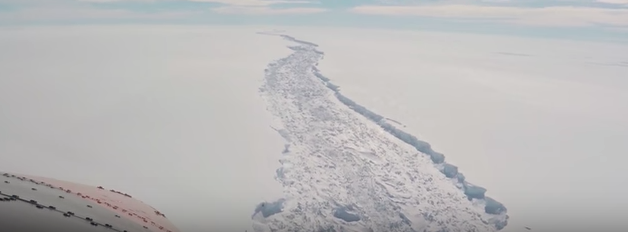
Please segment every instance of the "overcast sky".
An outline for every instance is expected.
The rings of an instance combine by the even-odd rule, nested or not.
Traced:
[[[337,26],[418,29],[450,31],[467,31],[485,33],[514,34],[518,35],[618,41],[628,43],[628,0],[418,0],[223,0],[0,0],[0,25],[49,24],[138,23],[199,24],[259,24]]]

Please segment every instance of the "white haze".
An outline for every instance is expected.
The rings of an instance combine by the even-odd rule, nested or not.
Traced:
[[[487,195],[505,204],[511,217],[506,231],[522,231],[526,225],[537,231],[614,229],[625,228],[628,224],[623,217],[628,204],[627,174],[624,169],[628,153],[628,46],[624,45],[480,35],[400,31],[369,30],[305,29],[293,28],[287,31],[295,37],[317,43],[326,56],[318,68],[349,98],[377,113],[399,121],[407,126],[405,130],[432,144],[435,150],[444,153],[448,162],[458,166],[470,182],[488,188]]]
[[[0,33],[0,170],[45,176],[112,188],[126,192],[164,212],[183,231],[251,231],[251,217],[256,204],[265,200],[274,200],[281,195],[280,186],[273,178],[283,144],[278,134],[270,128],[270,120],[258,91],[267,63],[290,53],[284,40],[255,34],[259,28],[187,27],[77,27],[48,28],[2,29]]]

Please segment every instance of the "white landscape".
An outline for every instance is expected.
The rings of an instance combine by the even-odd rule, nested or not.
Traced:
[[[380,30],[295,29],[290,34],[317,43],[326,56],[318,65],[322,73],[338,86],[344,95],[373,111],[403,124],[400,128],[432,144],[435,150],[446,155],[446,161],[458,166],[469,180],[488,189],[487,194],[505,204],[508,209],[509,225],[504,231],[522,231],[524,227],[530,227],[535,231],[557,231],[562,230],[581,231],[625,228],[628,224],[622,217],[628,204],[626,182],[628,176],[623,169],[628,151],[628,45],[487,35]],[[593,216],[603,212],[604,216]]]
[[[270,127],[270,120],[258,91],[263,79],[264,69],[270,61],[291,53],[280,39],[255,35],[257,28],[183,27],[133,27],[56,27],[17,29],[3,29],[0,36],[0,103],[2,108],[0,158],[0,167],[3,171],[44,176],[124,190],[165,213],[181,231],[251,231],[251,215],[257,203],[281,196],[280,185],[273,179],[284,142]]]
[[[85,183],[95,183],[127,191],[164,212],[183,231],[311,231],[495,231],[506,223],[506,212],[485,213],[485,200],[468,201],[457,175],[448,179],[428,156],[384,130],[381,125],[391,125],[431,144],[434,150],[445,154],[447,163],[457,166],[469,182],[488,189],[486,195],[506,205],[509,224],[502,231],[553,231],[557,229],[580,231],[628,226],[621,217],[628,204],[623,165],[626,161],[628,130],[628,47],[624,45],[494,36],[424,32],[294,27],[125,26],[65,27],[7,27],[0,30],[0,170],[38,175]],[[361,115],[334,94],[336,84],[340,94],[371,111],[389,119],[377,122]],[[285,34],[314,45],[271,34]],[[282,32],[259,34],[276,29]]]

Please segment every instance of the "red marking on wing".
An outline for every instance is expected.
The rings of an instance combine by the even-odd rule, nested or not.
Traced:
[[[121,212],[120,215],[137,223],[152,227],[154,229],[169,232],[180,232],[170,221],[166,219],[164,214],[156,210],[152,207],[138,200],[134,199],[131,195],[114,190],[105,191],[105,188],[101,186],[95,187],[87,185],[58,180],[44,177],[29,176],[29,180],[38,183],[45,183],[50,186],[57,188],[68,193],[76,192],[75,194],[83,199],[97,203],[102,205],[104,203],[103,207],[115,212]],[[138,212],[125,214],[129,211]],[[21,177],[24,181],[27,177]]]

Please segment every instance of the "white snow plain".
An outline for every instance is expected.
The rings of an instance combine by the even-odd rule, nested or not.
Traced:
[[[337,198],[329,204],[344,205],[349,214],[358,212],[372,221],[353,223],[367,228],[390,216],[403,203],[412,205],[409,195],[420,195],[419,202],[438,202],[405,209],[407,217],[425,218],[419,211],[430,211],[436,220],[459,216],[461,225],[492,231],[477,220],[482,208],[472,207],[457,188],[427,161],[407,146],[333,99],[332,91],[300,85],[303,92],[278,91],[295,84],[320,82],[299,80],[287,74],[306,75],[298,62],[273,71],[281,72],[289,85],[279,85],[273,95],[263,92],[266,102],[259,97],[258,88],[268,83],[269,63],[296,53],[285,47],[292,44],[278,37],[256,34],[262,27],[102,26],[84,27],[1,28],[0,33],[0,154],[2,171],[40,175],[126,191],[165,213],[182,230],[251,231],[251,215],[258,203],[286,197],[286,211],[275,217],[253,217],[257,229],[291,225],[280,218],[295,218],[324,227],[348,225],[340,221],[320,223],[331,216],[332,205],[320,203],[329,195]],[[536,231],[562,229],[586,229],[622,226],[618,211],[628,205],[621,197],[628,192],[621,184],[628,179],[621,169],[628,130],[627,111],[626,46],[443,33],[307,28],[287,28],[287,34],[321,45],[318,49],[326,54],[317,68],[341,88],[342,94],[373,111],[405,124],[398,127],[432,144],[436,151],[446,153],[448,162],[458,166],[472,182],[488,189],[488,195],[505,204],[511,217],[507,231],[521,231],[525,225]],[[306,156],[311,142],[333,135],[340,141],[318,141],[320,145],[349,144],[359,145],[320,149],[321,159]],[[368,197],[383,197],[373,205],[348,193],[366,190],[363,185],[385,183]],[[351,169],[356,164],[332,162],[338,151],[355,156],[351,162],[363,162],[360,169]],[[437,230],[435,224],[413,220],[409,227]],[[341,175],[365,176],[374,177],[349,184]],[[273,178],[281,164],[288,178],[279,179],[284,188]],[[288,209],[299,209],[299,203],[313,214],[307,216]],[[406,221],[397,217],[396,230],[404,231]],[[417,178],[426,183],[415,186],[404,181]],[[315,101],[294,102],[305,93]],[[312,132],[308,129],[319,128],[317,136],[301,139]],[[315,168],[317,176],[299,171]],[[295,61],[313,59],[311,52]],[[407,168],[407,177],[395,173]],[[379,211],[363,213],[377,205]],[[343,184],[335,188],[321,184]],[[282,155],[285,143],[292,143]],[[273,129],[280,129],[286,140]]]
[[[255,34],[260,28],[157,26],[99,26],[95,27],[37,27],[0,29],[0,171],[29,174],[107,187],[126,192],[160,210],[182,231],[252,231],[251,215],[258,202],[282,197],[282,189],[274,178],[283,145],[283,139],[271,128],[272,121],[258,92],[264,77],[264,70],[271,61],[286,56],[291,52],[281,39]]]
[[[403,123],[400,128],[430,143],[435,150],[446,154],[446,161],[458,166],[461,172],[472,182],[488,189],[488,195],[504,203],[510,216],[509,225],[503,231],[528,231],[523,227],[530,227],[534,231],[618,231],[628,227],[628,223],[623,217],[628,206],[625,165],[628,159],[628,45],[512,37],[504,36],[402,31],[313,28],[286,28],[289,35],[318,44],[325,57],[319,64],[319,70],[334,84],[340,86],[341,93],[374,112]]]

